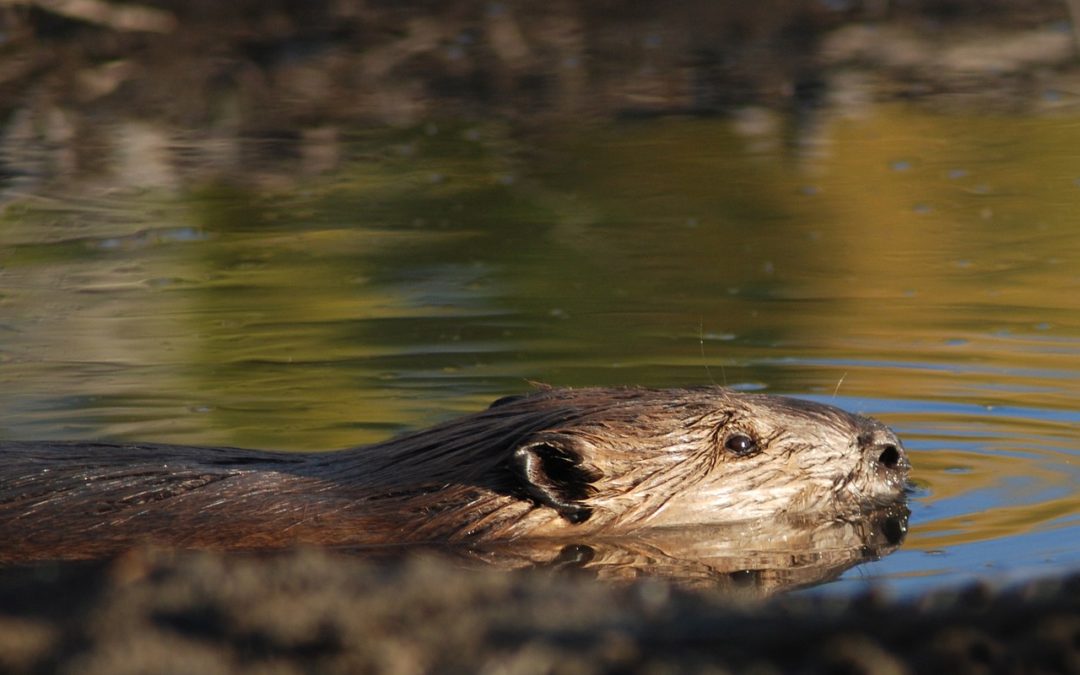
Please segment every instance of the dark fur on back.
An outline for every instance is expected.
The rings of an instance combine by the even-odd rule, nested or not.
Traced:
[[[180,547],[261,548],[300,543],[369,545],[626,531],[655,523],[731,520],[781,508],[818,508],[831,502],[838,506],[898,493],[903,480],[867,464],[868,443],[900,444],[881,424],[828,406],[754,394],[715,389],[544,389],[528,396],[501,399],[486,410],[375,445],[336,452],[293,454],[252,450],[129,443],[1,442],[0,456],[0,561],[52,557],[94,557],[144,541]],[[759,452],[737,457],[724,450],[727,439],[735,432],[760,441]],[[731,496],[742,480],[752,507],[740,513]],[[791,481],[816,480],[807,495],[788,489]],[[833,495],[809,495],[827,485],[837,486]],[[790,461],[796,452],[805,454],[804,461]]]

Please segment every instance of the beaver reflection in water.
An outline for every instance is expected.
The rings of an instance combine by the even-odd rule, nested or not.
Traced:
[[[302,543],[359,546],[430,542],[490,541],[534,537],[628,534],[644,528],[740,521],[806,513],[832,517],[902,500],[909,464],[899,439],[882,423],[825,405],[795,399],[708,387],[692,389],[544,389],[532,394],[498,400],[487,410],[375,445],[334,452],[305,454],[131,443],[1,442],[0,460],[0,561],[97,557],[143,542],[186,548],[261,549]]]

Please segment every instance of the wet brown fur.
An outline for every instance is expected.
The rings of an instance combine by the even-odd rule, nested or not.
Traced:
[[[177,547],[258,549],[301,543],[357,546],[625,533],[644,527],[744,520],[797,512],[838,513],[900,498],[908,467],[900,442],[881,423],[820,404],[711,387],[696,389],[544,389],[531,395],[500,400],[484,411],[379,444],[335,452],[302,454],[134,443],[1,442],[0,451],[0,560],[97,557],[144,541]],[[734,433],[754,438],[758,451],[743,457],[724,446]]]

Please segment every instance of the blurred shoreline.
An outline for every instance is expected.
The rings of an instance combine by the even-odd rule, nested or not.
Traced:
[[[363,129],[416,127],[446,119],[505,123],[518,130],[555,129],[626,117],[686,115],[753,117],[760,108],[785,115],[793,126],[811,126],[821,113],[854,114],[870,103],[899,100],[984,112],[1037,114],[1077,110],[1080,84],[1076,42],[1065,2],[878,2],[638,3],[372,3],[338,0],[318,3],[258,3],[160,2],[150,5],[91,2],[82,19],[71,18],[76,5],[65,2],[0,3],[0,185],[27,179],[63,179],[99,173],[107,162],[136,162],[144,175],[180,166],[190,173],[239,177],[281,162],[315,172],[336,166],[344,138]]]

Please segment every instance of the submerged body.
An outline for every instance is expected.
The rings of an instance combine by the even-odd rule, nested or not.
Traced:
[[[499,400],[486,410],[380,444],[333,452],[301,454],[234,449],[122,443],[0,442],[0,561],[98,557],[144,542],[174,547],[258,549],[300,544],[362,546],[633,533],[644,528],[732,522],[806,513],[834,517],[901,500],[910,464],[897,437],[878,421],[807,401],[709,387],[694,389],[544,389],[530,395]]]

